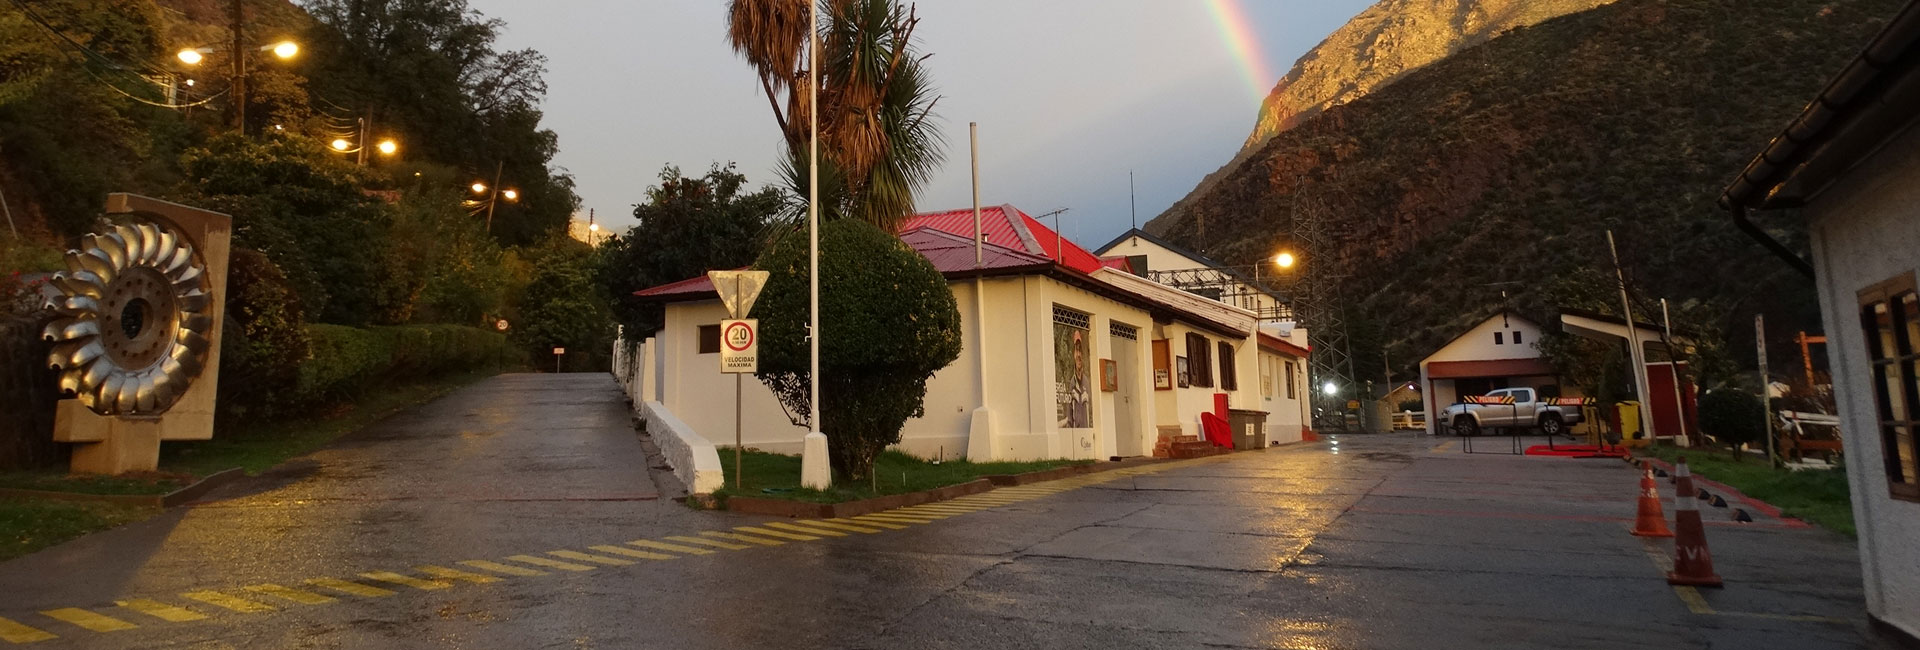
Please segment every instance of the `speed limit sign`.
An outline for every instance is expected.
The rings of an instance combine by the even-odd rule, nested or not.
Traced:
[[[757,319],[741,319],[739,320],[723,320],[720,325],[721,335],[721,372],[726,373],[753,373],[757,371]]]

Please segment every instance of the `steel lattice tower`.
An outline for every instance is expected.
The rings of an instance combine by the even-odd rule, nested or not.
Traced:
[[[1316,425],[1324,427],[1328,419],[1335,428],[1346,429],[1345,401],[1357,397],[1352,357],[1348,340],[1344,301],[1339,289],[1346,276],[1338,264],[1330,215],[1324,204],[1316,200],[1296,197],[1292,214],[1293,239],[1303,248],[1306,257],[1302,280],[1295,296],[1294,309],[1308,333],[1311,350],[1309,361],[1309,387],[1316,407]],[[1337,394],[1328,394],[1323,388],[1329,381],[1338,388]]]

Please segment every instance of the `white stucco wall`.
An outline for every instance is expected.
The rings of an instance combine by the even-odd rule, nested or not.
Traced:
[[[1444,424],[1437,422],[1437,413],[1457,400],[1459,396],[1453,380],[1432,380],[1427,369],[1431,362],[1530,359],[1542,356],[1537,346],[1542,334],[1540,327],[1529,320],[1510,314],[1499,314],[1485,320],[1464,334],[1451,341],[1420,362],[1420,382],[1425,398],[1423,404],[1426,422],[1426,433],[1430,435],[1444,428]],[[1515,386],[1530,385],[1531,377],[1516,380]],[[1519,331],[1522,341],[1516,345],[1513,335]],[[1496,343],[1494,337],[1496,332],[1501,334],[1500,342]]]
[[[1836,401],[1840,411],[1867,604],[1871,614],[1920,637],[1920,541],[1920,504],[1890,497],[1871,381],[1867,347],[1858,314],[1857,291],[1902,274],[1920,272],[1920,131],[1911,130],[1892,139],[1876,154],[1817,198],[1808,209],[1821,309],[1829,342],[1826,347],[1835,383]]]

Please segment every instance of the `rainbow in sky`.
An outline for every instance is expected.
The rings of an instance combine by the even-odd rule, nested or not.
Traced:
[[[1264,52],[1261,51],[1254,27],[1245,10],[1245,0],[1206,0],[1205,4],[1214,20],[1230,53],[1237,63],[1246,79],[1250,91],[1256,102],[1263,101],[1277,78],[1271,74]]]

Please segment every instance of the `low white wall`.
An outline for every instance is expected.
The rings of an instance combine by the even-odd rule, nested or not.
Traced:
[[[646,399],[650,388],[657,385],[656,368],[650,353],[654,348],[654,341],[650,338],[640,344],[630,345],[623,339],[616,339],[613,352],[613,374],[630,401],[635,415],[644,423],[656,446],[660,449],[676,476],[692,494],[708,494],[724,485],[724,475],[716,449],[711,441],[698,434],[658,401]]]

